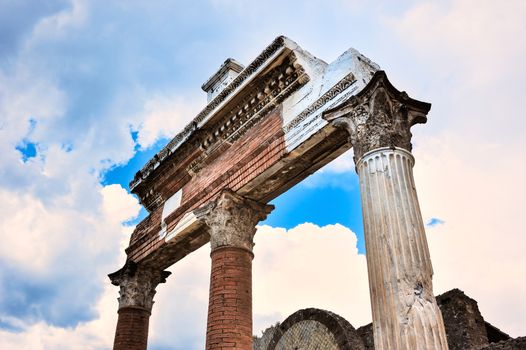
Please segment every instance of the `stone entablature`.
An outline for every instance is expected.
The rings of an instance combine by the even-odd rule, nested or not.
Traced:
[[[364,88],[378,69],[377,65],[353,49],[348,50],[333,63],[328,64],[303,50],[294,42],[284,37],[279,37],[220,92],[208,104],[183,131],[179,134],[144,167],[130,184],[131,191],[138,195],[142,204],[150,211],[150,215],[136,227],[127,250],[128,258],[136,262],[151,262],[162,269],[181,258],[180,248],[170,247],[184,245],[184,251],[190,252],[207,242],[206,234],[196,218],[195,210],[218,197],[222,189],[229,188],[248,198],[265,203],[274,198],[349,148],[345,133],[330,126],[321,116],[327,110],[341,104]],[[164,250],[177,252],[164,254]]]

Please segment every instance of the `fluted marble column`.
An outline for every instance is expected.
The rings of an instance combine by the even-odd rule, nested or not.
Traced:
[[[274,206],[262,204],[240,196],[226,189],[215,202],[212,209],[204,216],[204,220],[209,228],[212,260],[206,342],[206,350],[252,350],[253,335],[252,328],[252,280],[253,238],[256,231],[256,224],[267,216]]]
[[[432,283],[432,267],[412,172],[414,159],[411,153],[411,126],[417,123],[425,123],[430,104],[410,99],[405,92],[400,92],[391,85],[383,72],[377,72],[366,88],[360,93],[343,104],[326,113],[324,117],[335,126],[346,129],[349,134],[349,141],[353,146],[357,172],[360,178],[365,241],[373,321],[375,350],[418,350],[439,349],[444,350],[448,348],[442,316],[434,297]]]
[[[414,158],[408,151],[398,148],[380,148],[364,154],[357,163],[357,171],[360,177],[365,237],[373,318],[376,349],[447,349],[447,342],[441,314],[434,297],[432,286],[432,268],[412,172]]]
[[[153,298],[156,292],[155,289],[159,283],[164,283],[171,272],[141,267],[132,262],[128,262],[121,270],[109,275],[113,284],[120,287],[118,318],[114,342],[113,350],[146,350],[147,346],[149,325],[149,320],[153,304]]]

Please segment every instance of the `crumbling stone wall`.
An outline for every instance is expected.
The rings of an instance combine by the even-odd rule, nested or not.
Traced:
[[[374,350],[374,338],[373,334],[372,323],[369,324],[361,327],[357,329],[357,331],[363,342],[365,347],[365,350]]]
[[[436,297],[437,302],[441,310],[445,324],[447,338],[450,350],[462,350],[480,347],[489,343],[484,320],[480,312],[476,301],[468,297],[461,290],[454,289]]]
[[[479,349],[480,350],[526,350],[526,337],[519,337],[519,338],[500,341],[495,343],[492,343]]]

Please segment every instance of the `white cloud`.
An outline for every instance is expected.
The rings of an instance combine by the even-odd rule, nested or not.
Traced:
[[[437,217],[443,220],[444,224],[427,229],[435,274],[435,293],[458,287],[477,300],[483,316],[502,330],[516,336],[526,334],[525,309],[526,287],[521,278],[526,270],[526,260],[521,250],[526,241],[521,233],[523,229],[520,210],[526,191],[522,178],[525,167],[520,161],[526,142],[523,136],[526,126],[520,101],[525,97],[521,82],[526,76],[526,69],[523,58],[526,54],[526,43],[522,40],[512,40],[526,35],[524,23],[526,4],[522,1],[509,1],[501,3],[486,1],[459,0],[450,2],[427,1],[418,4],[399,17],[390,19],[390,25],[398,35],[399,45],[410,52],[418,69],[405,72],[411,85],[429,97],[433,105],[428,125],[414,128],[415,177],[424,218]],[[400,74],[404,68],[400,65],[395,75]]]
[[[37,323],[28,325],[20,324],[24,329],[24,333],[4,331],[0,329],[0,339],[2,339],[2,349],[7,350],[37,350],[60,349],[65,347],[72,350],[95,350],[110,349],[113,342],[113,338],[114,334],[109,330],[114,330],[117,320],[117,313],[115,309],[116,299],[118,294],[116,290],[113,286],[107,286],[104,291],[96,306],[96,311],[98,316],[95,320],[79,324],[78,326],[69,328],[59,327],[53,326],[41,321]]]
[[[144,149],[151,147],[156,141],[162,138],[170,139],[185,127],[195,116],[203,104],[195,98],[192,100],[188,100],[176,95],[171,96],[153,96],[144,102],[144,110],[139,119],[141,121],[139,125],[135,127],[138,131],[138,138],[137,143]]]
[[[253,269],[253,295],[254,333],[258,334],[277,321],[282,321],[288,316],[299,309],[309,307],[323,308],[340,314],[357,327],[367,324],[371,321],[365,255],[359,255],[356,246],[357,239],[354,233],[341,225],[330,225],[322,227],[311,224],[303,224],[289,230],[267,226],[259,226],[255,238]],[[173,273],[164,285],[158,286],[151,324],[151,344],[176,349],[203,349],[205,340],[210,268],[210,247],[207,245],[177,263],[170,269]]]
[[[427,229],[429,242],[435,273],[435,292],[442,292],[454,288],[463,289],[468,295],[477,300],[483,316],[491,323],[514,336],[524,335],[526,331],[524,324],[526,289],[522,276],[526,270],[526,258],[523,251],[526,241],[522,231],[523,222],[521,213],[522,203],[526,193],[522,175],[526,170],[526,166],[516,161],[522,157],[521,150],[498,146],[466,143],[466,139],[445,136],[423,142],[416,151],[417,161],[415,175],[424,217],[435,215],[444,220],[444,224]]]
[[[43,18],[35,26],[31,38],[27,43],[29,47],[31,44],[43,40],[52,40],[63,39],[71,31],[77,29],[86,23],[89,13],[87,2],[84,0],[69,0],[68,6],[54,14]]]
[[[358,254],[356,235],[349,229],[338,224],[320,227],[306,222],[290,230],[265,226],[259,227],[256,239],[253,279],[254,287],[254,313],[255,321],[254,330],[256,334],[277,321],[281,321],[297,310],[308,307],[315,307],[325,309],[341,315],[357,328],[370,322],[371,317],[368,282],[365,256]],[[272,323],[267,323],[270,319],[277,316]]]
[[[354,154],[353,149],[350,149],[328,164],[319,171],[326,171],[336,173],[340,173],[351,172],[355,171],[355,167],[353,158]]]
[[[133,71],[112,69],[107,77],[101,68],[107,61],[106,57],[79,54],[77,43],[82,42],[86,51],[95,52],[101,42],[91,16],[94,6],[75,0],[72,5],[38,21],[30,35],[19,45],[20,50],[11,54],[9,64],[0,63],[0,200],[3,204],[0,213],[0,235],[5,243],[0,246],[0,307],[2,311],[0,337],[3,349],[57,349],[67,344],[69,349],[98,349],[110,347],[115,325],[117,289],[109,284],[106,274],[122,266],[132,228],[123,226],[122,222],[137,216],[139,209],[138,201],[119,185],[101,186],[99,182],[101,172],[114,165],[127,162],[134,154],[134,145],[130,133],[130,126],[141,125],[139,136],[153,142],[160,136],[171,136],[181,127],[183,118],[191,118],[193,111],[187,112],[181,101],[177,100],[178,114],[169,114],[174,102],[159,94],[147,91],[140,83],[125,85]],[[15,147],[24,141],[36,144],[37,156],[24,163],[20,152]],[[144,108],[148,113],[140,113],[143,106],[134,100],[147,101]],[[17,332],[5,331],[5,325],[21,330]],[[163,123],[161,119],[169,117],[171,121]],[[123,83],[126,89],[115,89]]]
[[[101,191],[103,197],[103,201],[102,205],[105,216],[114,220],[122,222],[134,217],[139,213],[140,207],[138,200],[134,197],[129,195],[127,191],[119,185],[113,184],[102,188]]]
[[[0,231],[9,244],[0,246],[0,256],[3,267],[10,266],[11,273],[6,270],[0,275],[4,288],[12,286],[18,290],[0,291],[0,302],[5,308],[7,303],[19,304],[20,311],[7,307],[14,316],[2,316],[1,321],[21,330],[15,332],[0,330],[3,349],[24,349],[39,350],[59,348],[68,343],[68,349],[107,349],[111,346],[116,319],[118,289],[111,285],[105,275],[120,266],[124,260],[124,248],[128,243],[132,228],[121,226],[121,222],[137,215],[139,207],[137,201],[117,184],[100,188],[100,194],[88,203],[89,210],[82,210],[60,205],[45,205],[36,198],[28,195],[17,196],[5,191],[0,192],[0,199],[10,209],[2,211]]]

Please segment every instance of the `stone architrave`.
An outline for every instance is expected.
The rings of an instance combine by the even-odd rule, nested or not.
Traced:
[[[360,178],[367,260],[372,308],[375,349],[382,350],[405,349],[448,349],[442,317],[433,294],[432,283],[432,267],[412,171],[414,159],[411,153],[411,126],[417,123],[425,123],[430,105],[409,98],[406,93],[397,91],[388,81],[385,74],[377,74],[364,90],[343,105],[327,113],[324,117],[335,126],[345,128],[349,134],[349,140],[354,149],[356,168]]]
[[[153,299],[156,292],[155,289],[159,283],[164,283],[171,272],[139,267],[132,262],[128,262],[123,269],[109,275],[113,284],[120,287],[118,318],[113,350],[146,350],[148,337],[149,321],[153,304]]]
[[[221,349],[252,349],[252,280],[253,238],[256,231],[256,224],[267,216],[274,206],[262,204],[240,196],[230,190],[224,190],[208,213],[204,216],[204,220],[209,228],[211,248],[211,257],[212,261],[206,343],[206,350]]]

